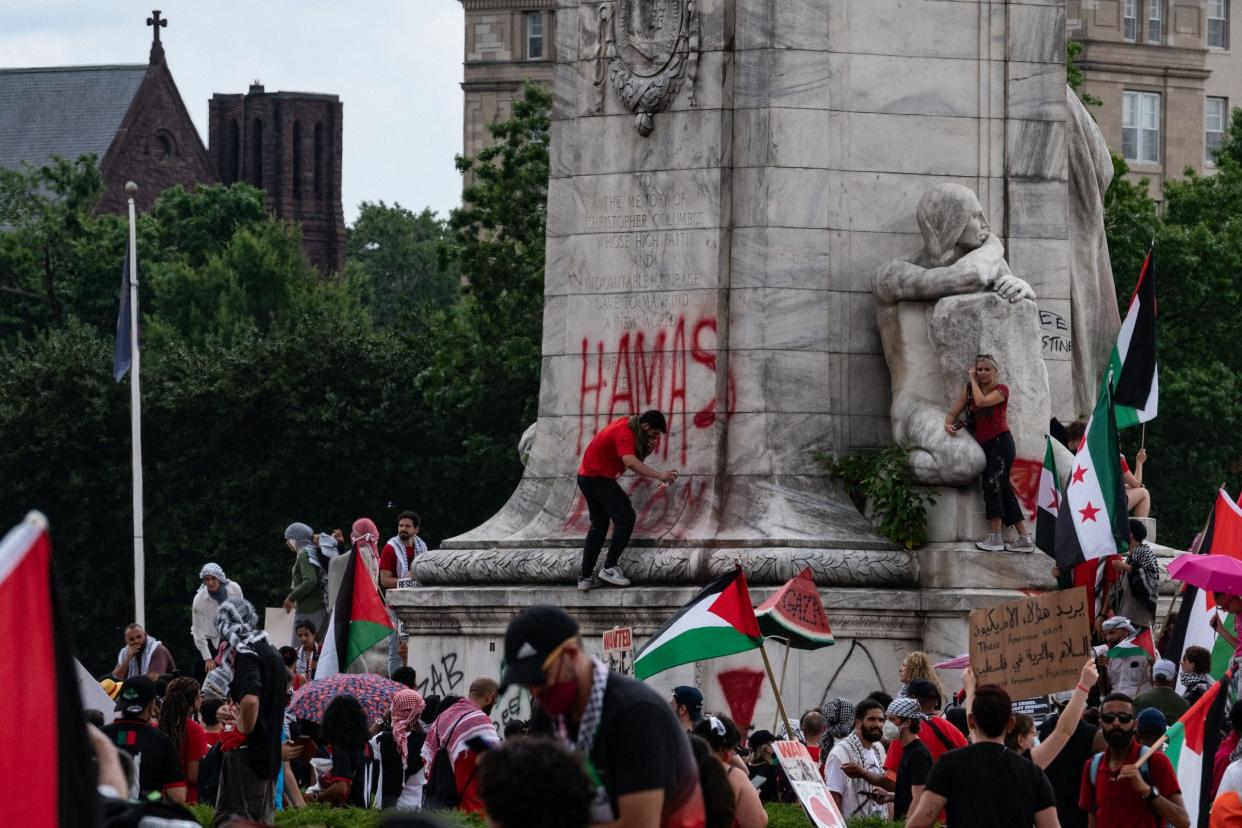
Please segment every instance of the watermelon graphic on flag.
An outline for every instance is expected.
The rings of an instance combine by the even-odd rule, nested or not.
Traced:
[[[814,580],[812,571],[809,565],[760,605],[756,612],[760,629],[765,636],[779,638],[787,642],[787,646],[800,649],[815,649],[836,644],[827,615]]]
[[[1146,628],[1139,633],[1127,638],[1108,650],[1106,654],[1108,658],[1112,659],[1144,654],[1154,662],[1157,658],[1150,628]]]
[[[763,639],[750,597],[741,567],[709,584],[651,637],[634,656],[634,677],[642,680],[670,668],[696,661],[731,655],[759,648]]]
[[[318,679],[348,671],[349,665],[375,644],[393,634],[395,625],[357,549],[351,551],[324,638],[324,643],[314,678]]]
[[[1190,825],[1207,827],[1212,801],[1210,795],[1213,773],[1213,761],[1220,742],[1220,735],[1224,722],[1228,692],[1225,685],[1229,680],[1228,674],[1213,685],[1167,732],[1167,755],[1176,771]]]

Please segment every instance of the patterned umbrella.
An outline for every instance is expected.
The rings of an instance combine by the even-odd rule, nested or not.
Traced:
[[[338,695],[351,695],[359,701],[365,712],[369,721],[380,719],[389,711],[392,697],[405,686],[377,674],[362,673],[358,674],[338,674],[312,681],[296,691],[288,709],[296,717],[320,722],[329,703]]]

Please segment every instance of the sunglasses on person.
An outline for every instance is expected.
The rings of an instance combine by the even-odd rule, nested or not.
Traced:
[[[1100,715],[1100,721],[1107,724],[1111,724],[1116,721],[1122,724],[1128,724],[1134,720],[1135,716],[1131,714],[1119,713],[1106,713]]]

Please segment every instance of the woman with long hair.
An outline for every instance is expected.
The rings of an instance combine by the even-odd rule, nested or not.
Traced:
[[[924,651],[912,651],[906,655],[899,667],[899,679],[902,683],[897,696],[905,696],[909,684],[917,679],[924,679],[933,683],[939,693],[942,700],[949,697],[935,670],[929,657]]]
[[[692,751],[699,769],[700,784],[705,810],[705,828],[731,828],[735,827],[736,809],[735,797],[724,766],[713,753],[709,744],[699,736],[689,735]]]
[[[766,828],[768,819],[757,790],[750,780],[746,771],[740,769],[731,762],[740,743],[740,732],[732,720],[723,716],[705,716],[692,728],[692,734],[708,744],[714,756],[724,768],[734,804],[734,817],[731,824],[732,828]],[[704,782],[705,803],[707,799],[707,788]]]
[[[350,695],[339,695],[330,702],[324,713],[320,730],[320,740],[330,751],[332,762],[330,770],[320,776],[320,791],[307,794],[307,800],[328,802],[336,806],[366,807],[366,793],[364,781],[367,761],[369,761],[369,727],[365,712],[357,699]]]
[[[200,762],[209,749],[205,730],[196,718],[201,699],[199,682],[190,677],[178,677],[168,684],[160,709],[157,727],[169,737],[178,753],[187,784],[186,802],[192,804],[198,802],[197,780]]]
[[[964,427],[970,429],[983,451],[986,461],[982,481],[985,516],[989,523],[989,535],[975,544],[984,551],[1032,552],[1036,548],[1027,530],[1024,513],[1012,489],[1010,474],[1016,455],[1016,446],[1006,418],[1010,392],[1008,386],[999,382],[999,364],[991,354],[979,354],[966,372],[967,381],[963,390],[945,418],[944,428],[952,436]],[[1018,536],[1015,541],[1007,543],[1003,541],[1003,527],[1014,526]],[[964,413],[967,419],[959,423],[958,417]]]

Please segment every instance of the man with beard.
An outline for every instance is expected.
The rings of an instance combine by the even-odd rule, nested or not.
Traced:
[[[1132,699],[1150,688],[1151,661],[1146,655],[1130,655],[1117,658],[1110,658],[1104,654],[1097,656],[1097,664],[1102,674],[1106,672],[1108,680],[1108,689],[1113,693],[1125,694]],[[1097,652],[1106,653],[1109,648],[1115,647],[1138,631],[1125,616],[1115,616],[1102,622],[1102,630],[1105,643],[1103,649],[1097,648]]]
[[[478,792],[478,780],[476,766],[480,753],[499,744],[499,737],[489,715],[499,695],[498,683],[490,677],[480,677],[471,681],[467,697],[458,701],[440,713],[428,731],[420,754],[428,769],[424,807],[432,808],[454,806],[463,811],[482,814],[485,808]],[[448,783],[436,778],[435,756],[441,750],[446,751],[453,770],[452,786],[456,792],[457,803],[436,801],[433,795]]]
[[[148,635],[141,625],[134,623],[127,626],[124,637],[125,647],[120,650],[117,657],[117,664],[111,674],[115,679],[122,680],[142,675],[154,682],[159,676],[176,670],[176,665],[170,652],[160,641]]]
[[[1159,828],[1167,823],[1177,828],[1188,828],[1190,821],[1184,806],[1176,774],[1169,759],[1160,751],[1152,755],[1142,770],[1136,764],[1142,749],[1135,737],[1137,724],[1131,697],[1121,693],[1112,693],[1102,701],[1100,718],[1101,726],[1108,748],[1088,761],[1083,768],[1079,806],[1090,813],[1089,825],[1098,828]]]
[[[591,824],[608,824],[618,828],[704,828],[706,815],[697,764],[687,737],[664,697],[642,683],[609,671],[607,664],[586,654],[577,622],[559,607],[534,606],[519,613],[509,625],[505,637],[502,688],[515,684],[526,687],[552,720],[553,733],[583,760],[596,787],[591,813]]]
[[[842,814],[848,819],[872,816],[885,818],[887,810],[884,804],[889,798],[883,789],[891,785],[884,772],[885,748],[881,743],[886,708],[876,699],[864,699],[854,709],[855,727],[850,735],[836,742],[829,753],[824,766],[824,774],[827,786]]]
[[[406,510],[398,515],[398,533],[386,543],[379,558],[379,585],[386,600],[387,590],[416,585],[410,569],[418,556],[428,551],[425,543],[419,536],[422,521],[415,512]],[[402,632],[399,620],[390,609],[390,616],[394,623],[394,633],[390,636],[388,646],[389,676],[405,665],[400,652],[400,637]]]

